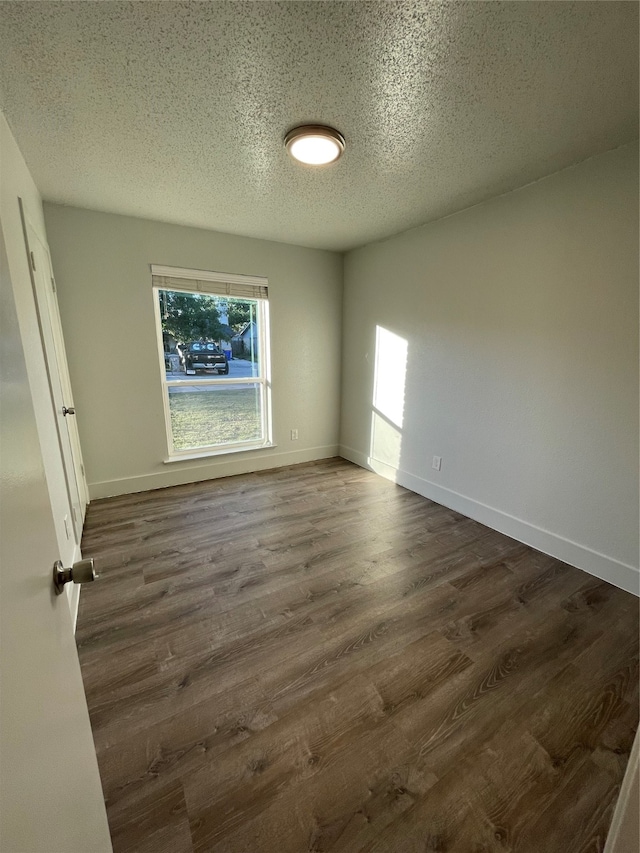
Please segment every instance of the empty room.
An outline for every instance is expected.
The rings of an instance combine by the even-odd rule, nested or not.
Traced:
[[[1,546],[0,851],[19,853],[637,853],[639,716],[639,2],[521,2],[438,0],[196,2],[0,0]]]

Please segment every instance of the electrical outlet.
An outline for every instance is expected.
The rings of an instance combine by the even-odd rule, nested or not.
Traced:
[[[291,432],[291,441],[298,440],[299,436],[298,433],[298,429],[292,429]]]
[[[435,456],[434,454],[432,464],[432,468],[438,471],[442,470],[441,469],[441,466],[442,460],[440,456]]]

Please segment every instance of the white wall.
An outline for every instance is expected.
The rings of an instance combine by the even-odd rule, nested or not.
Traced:
[[[338,254],[145,220],[46,204],[45,211],[87,478],[92,498],[161,487],[336,455],[338,447],[342,292],[342,258]],[[167,451],[149,267],[150,263],[269,277],[271,322],[274,439],[278,447],[190,461],[164,463]],[[290,441],[290,429],[299,429],[299,441]]]
[[[71,508],[66,487],[54,412],[49,389],[43,348],[39,330],[36,307],[29,269],[18,199],[22,199],[26,213],[41,241],[46,247],[47,241],[41,198],[4,116],[0,113],[0,218],[6,246],[10,274],[13,287],[20,333],[23,344],[43,460],[58,543],[58,555],[52,555],[52,563],[58,557],[68,566],[81,555],[72,534],[68,535],[64,522],[65,515],[71,520]],[[74,614],[77,607],[78,588],[71,603]]]
[[[348,458],[371,467],[422,494],[626,588],[638,590],[638,149],[634,144],[597,157],[524,188],[448,218],[349,253],[345,261],[341,453]],[[383,351],[392,353],[378,365],[379,387],[373,405],[377,326]],[[440,473],[430,467],[434,454],[443,457]]]

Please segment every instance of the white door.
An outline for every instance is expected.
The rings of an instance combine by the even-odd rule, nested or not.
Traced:
[[[87,500],[86,488],[72,395],[55,291],[55,286],[48,248],[44,246],[21,206],[27,249],[31,264],[31,272],[41,337],[47,365],[48,378],[57,429],[60,454],[64,468],[65,482],[75,543],[79,548]]]
[[[55,348],[57,366],[62,388],[63,399],[67,406],[75,409],[62,330],[62,324],[58,306],[57,291],[48,246],[45,245],[46,253],[47,269],[50,276],[51,287],[47,289],[48,297],[48,307]],[[79,496],[81,513],[83,522],[89,500],[89,495],[82,455],[76,416],[66,420],[70,440],[74,475]]]
[[[52,587],[52,567],[59,554],[15,307],[3,238],[0,230],[0,488],[0,691],[0,850],[4,853],[107,853],[112,849],[84,692],[66,596],[55,596]]]

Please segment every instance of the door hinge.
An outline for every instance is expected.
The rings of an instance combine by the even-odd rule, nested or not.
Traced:
[[[57,292],[56,289],[55,281],[53,277],[51,277],[51,282],[52,290],[55,294]]]
[[[81,471],[83,478],[85,475],[85,471],[84,466],[82,463],[80,466]]]
[[[30,251],[31,266],[32,266],[33,271],[36,271],[36,264],[34,255],[33,251]]]

